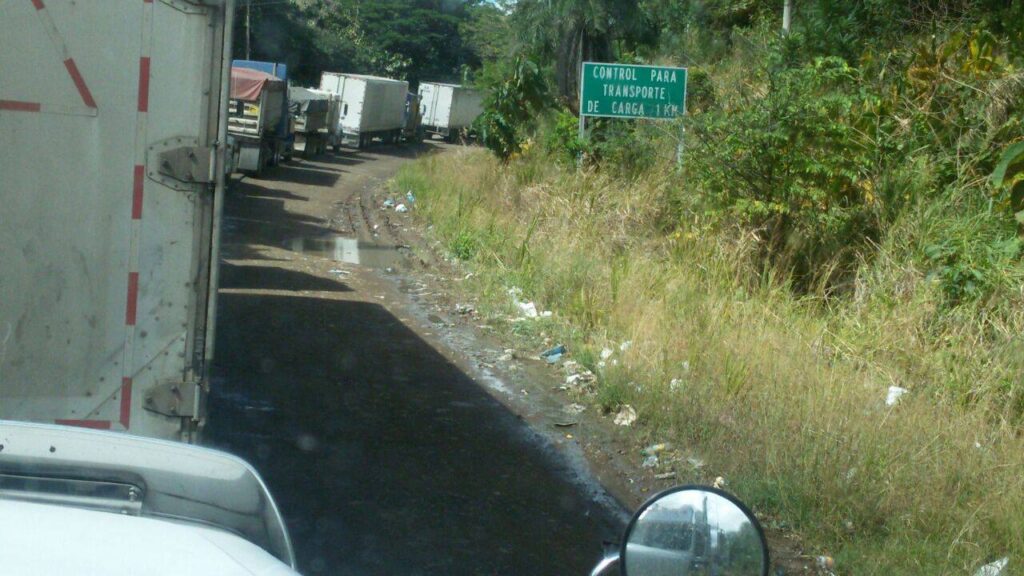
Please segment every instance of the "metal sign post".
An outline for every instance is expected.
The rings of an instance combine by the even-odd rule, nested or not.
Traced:
[[[584,136],[585,117],[632,118],[643,118],[663,120],[675,119],[685,113],[685,105],[687,74],[686,68],[608,63],[584,62],[581,69],[579,135],[581,142]],[[683,131],[682,127],[676,153],[677,165],[681,165],[683,150]]]

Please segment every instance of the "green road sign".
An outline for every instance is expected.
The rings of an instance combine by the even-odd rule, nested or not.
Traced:
[[[584,62],[582,67],[580,112],[582,116],[602,117],[670,119],[684,114],[687,72],[685,68],[634,65],[607,63]]]

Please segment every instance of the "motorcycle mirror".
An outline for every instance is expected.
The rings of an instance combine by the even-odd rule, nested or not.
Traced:
[[[635,513],[626,530],[619,556],[622,576],[680,576],[699,575],[734,576],[767,576],[769,569],[768,547],[761,527],[749,509],[734,497],[718,489],[700,486],[678,486],[660,493],[649,500]]]

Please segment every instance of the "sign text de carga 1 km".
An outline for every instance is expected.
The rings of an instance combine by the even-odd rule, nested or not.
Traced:
[[[582,115],[606,117],[672,119],[684,113],[687,70],[683,68],[585,62],[582,67],[580,111]]]

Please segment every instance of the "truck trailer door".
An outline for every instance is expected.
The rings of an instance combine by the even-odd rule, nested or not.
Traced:
[[[0,418],[60,423],[125,431],[154,437],[187,439],[201,413],[211,272],[217,161],[214,151],[218,134],[224,36],[232,17],[223,0],[7,0],[0,16],[0,319]]]

